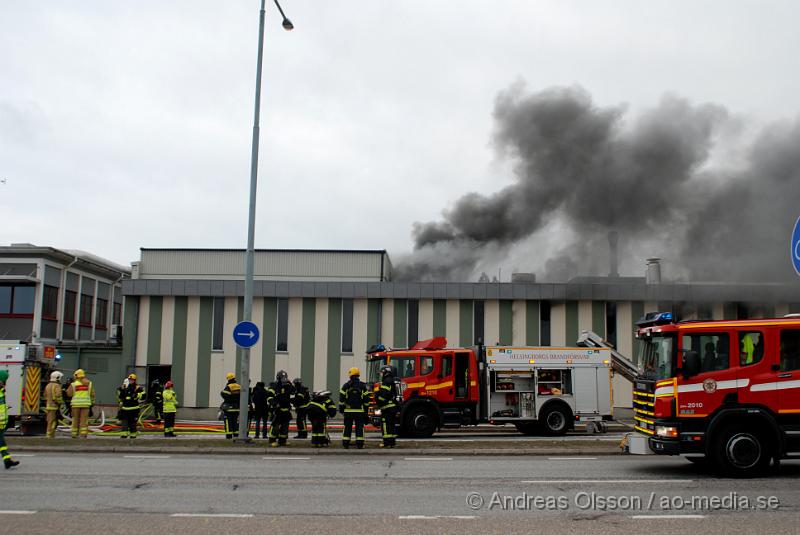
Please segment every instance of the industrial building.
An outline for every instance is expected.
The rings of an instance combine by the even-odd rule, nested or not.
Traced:
[[[378,342],[393,347],[406,347],[421,339],[445,335],[451,346],[469,346],[480,340],[488,344],[561,346],[574,344],[581,329],[591,329],[613,343],[621,353],[634,359],[634,324],[646,311],[671,310],[680,319],[726,319],[779,316],[800,311],[800,284],[734,284],[661,282],[658,259],[649,259],[646,277],[582,277],[563,284],[525,282],[429,283],[392,281],[392,266],[386,251],[299,250],[258,250],[255,254],[253,321],[261,327],[261,338],[251,352],[250,378],[269,382],[280,368],[293,377],[302,377],[313,389],[337,391],[351,365],[363,368],[365,348]],[[217,407],[226,372],[237,371],[238,359],[231,332],[242,316],[244,288],[244,250],[211,249],[141,249],[141,259],[133,264],[131,278],[123,280],[124,308],[123,361],[148,379],[169,377],[174,381],[184,407]],[[615,407],[631,407],[631,385],[619,377],[614,381]]]

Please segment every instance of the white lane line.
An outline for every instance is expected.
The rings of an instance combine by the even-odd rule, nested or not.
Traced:
[[[171,457],[168,455],[125,455],[122,457],[126,458],[137,459],[166,459]]]
[[[692,483],[696,480],[686,479],[657,479],[647,480],[649,479],[609,480],[596,479],[592,480],[523,480],[522,483],[533,484],[640,484],[644,483],[653,484],[659,483],[680,484]]]
[[[548,457],[548,460],[566,461],[585,460],[597,460],[597,457]]]
[[[273,456],[266,456],[262,457],[262,459],[267,460],[310,460],[310,457],[288,457],[280,455],[275,455]]]
[[[252,514],[243,514],[221,513],[217,514],[207,513],[176,513],[170,515],[171,517],[182,518],[207,518],[205,517],[214,518],[251,518],[255,516]]]
[[[19,515],[28,515],[37,513],[37,511],[27,510],[0,510],[0,514]]]
[[[477,518],[477,516],[437,516],[415,515],[408,515],[404,516],[399,516],[398,519],[401,520],[433,520],[444,519],[467,520],[472,520]]]
[[[690,515],[633,515],[628,518],[635,519],[639,519],[643,520],[648,519],[691,519],[695,520],[707,518],[705,515],[694,515],[688,514]]]
[[[25,453],[13,453],[11,458],[16,457],[35,457],[35,454]]]
[[[451,457],[405,457],[404,460],[407,461],[451,461],[454,459]]]

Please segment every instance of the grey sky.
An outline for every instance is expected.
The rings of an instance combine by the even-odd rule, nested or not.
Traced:
[[[581,85],[600,107],[627,104],[629,117],[656,105],[669,92],[699,103],[719,104],[748,126],[797,118],[800,107],[798,3],[756,1],[492,1],[284,0],[283,6],[297,29],[283,32],[275,5],[268,4],[256,247],[319,248],[386,248],[394,257],[412,249],[412,223],[440,219],[442,211],[470,190],[489,195],[512,182],[512,163],[498,158],[491,143],[495,128],[492,112],[497,94],[522,79],[532,93],[553,86]],[[83,249],[126,265],[138,257],[138,247],[244,247],[259,1],[89,1],[33,2],[4,0],[0,5],[0,156],[1,243],[22,242]]]

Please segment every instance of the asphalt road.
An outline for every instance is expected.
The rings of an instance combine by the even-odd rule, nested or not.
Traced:
[[[85,519],[88,532],[131,533],[144,527],[172,532],[214,533],[232,529],[283,532],[311,529],[325,533],[354,532],[353,522],[367,529],[391,529],[398,532],[485,533],[532,532],[564,533],[577,532],[617,533],[623,530],[689,530],[710,533],[761,533],[768,524],[770,533],[796,533],[800,515],[800,461],[785,461],[777,474],[767,478],[747,480],[716,479],[681,458],[597,457],[422,457],[389,456],[362,458],[356,454],[336,457],[283,457],[190,455],[95,455],[42,453],[20,457],[21,467],[0,474],[0,533],[53,533],[52,528]]]

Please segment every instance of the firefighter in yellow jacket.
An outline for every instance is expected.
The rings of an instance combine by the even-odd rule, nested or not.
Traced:
[[[74,380],[67,389],[67,396],[71,398],[70,407],[71,405],[72,425],[71,432],[72,438],[88,438],[88,421],[90,409],[95,404],[95,393],[92,382],[86,378],[85,373],[81,368],[74,372]]]
[[[162,392],[163,406],[164,432],[164,437],[175,437],[174,428],[178,402],[176,394],[173,389],[174,383],[169,379],[165,384],[164,389]]]
[[[221,408],[223,412],[225,426],[226,438],[231,439],[235,438],[238,432],[239,418],[239,407],[241,387],[236,381],[235,374],[229,372],[226,376],[227,383],[220,394],[223,400]]]
[[[2,455],[3,461],[6,469],[19,465],[19,461],[13,460],[10,455],[4,438],[4,434],[8,421],[6,400],[5,399],[5,386],[9,376],[8,370],[0,370],[0,455]]]
[[[63,405],[63,394],[60,382],[63,375],[61,371],[53,371],[50,376],[50,380],[44,390],[46,404],[45,406],[47,427],[46,434],[46,438],[54,438],[59,418],[59,414]]]

